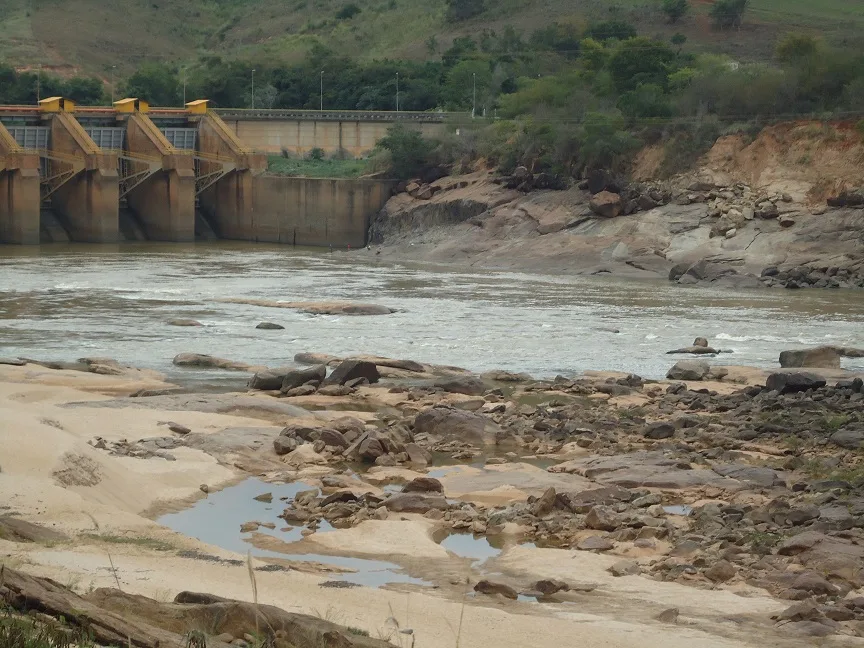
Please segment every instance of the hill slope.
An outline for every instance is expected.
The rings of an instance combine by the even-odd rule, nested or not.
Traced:
[[[678,31],[688,37],[688,48],[718,51],[746,59],[770,57],[777,35],[791,30],[819,31],[830,41],[852,43],[864,23],[864,3],[847,0],[751,0],[742,29],[731,32],[713,32],[708,16],[711,0],[691,0],[694,9],[676,25],[670,25],[659,9],[660,0],[486,0],[487,11],[469,20],[455,23],[447,21],[446,0],[374,0],[354,3],[340,0],[5,0],[0,25],[0,59],[20,68],[45,67],[61,74],[88,73],[108,79],[116,65],[116,75],[126,74],[144,60],[162,60],[174,63],[190,62],[202,56],[215,54],[232,58],[292,61],[301,57],[317,41],[341,53],[367,58],[424,58],[433,54],[432,38],[441,52],[457,35],[476,35],[484,29],[500,30],[509,24],[525,34],[554,21],[626,20],[638,26],[640,33],[667,38]],[[340,10],[355,3],[360,13],[339,17]]]

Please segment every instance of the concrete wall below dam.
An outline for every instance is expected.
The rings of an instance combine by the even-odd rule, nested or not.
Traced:
[[[227,239],[327,247],[360,247],[366,244],[370,220],[383,206],[390,196],[395,181],[356,179],[325,179],[271,176],[253,177],[251,185],[251,201],[244,199],[246,209],[223,208],[244,192],[231,190],[231,185],[215,186],[215,194],[206,201],[202,200],[202,208],[218,237]],[[215,213],[206,206],[216,200],[224,207]]]
[[[292,120],[288,119],[270,120],[247,120],[225,116],[224,120],[245,144],[257,151],[272,154],[288,153],[295,156],[305,155],[315,148],[319,148],[329,155],[339,154],[359,158],[364,157],[371,153],[378,141],[384,137],[394,122],[372,122],[341,120],[336,121]],[[407,122],[408,127],[418,129],[425,137],[434,137],[442,134],[446,127],[444,123],[428,122],[415,123]]]

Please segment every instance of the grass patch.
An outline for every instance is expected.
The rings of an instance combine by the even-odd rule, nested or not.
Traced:
[[[275,175],[299,177],[328,178],[356,178],[366,173],[368,164],[366,160],[346,159],[342,160],[336,159],[307,159],[293,158],[274,155],[268,157],[268,173]]]
[[[368,631],[358,628],[349,626],[346,628],[347,632],[354,635],[366,637],[370,637],[370,633]]]
[[[82,537],[105,543],[116,544],[131,545],[158,551],[173,551],[176,547],[170,543],[152,538],[141,536],[122,536],[110,534],[98,534],[90,533],[88,534],[82,534]]]
[[[20,615],[8,608],[3,608],[0,612],[0,646],[7,648],[89,648],[95,646],[91,635],[82,628],[71,627],[58,622],[48,622]]]

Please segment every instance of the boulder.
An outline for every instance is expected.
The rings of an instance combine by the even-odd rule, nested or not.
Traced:
[[[486,444],[491,445],[495,443],[497,435],[501,430],[495,423],[479,414],[468,411],[441,407],[434,407],[416,415],[414,423],[414,433],[419,434],[425,434],[443,440],[457,440],[482,445]]]
[[[532,514],[538,517],[543,517],[552,511],[555,505],[556,499],[556,493],[555,489],[550,487],[544,491],[544,492],[534,503],[531,510]]]
[[[383,506],[392,512],[413,513],[424,514],[431,510],[445,510],[449,507],[446,500],[441,494],[405,493],[398,493],[391,496],[383,502]]]
[[[379,382],[380,376],[376,365],[371,362],[359,360],[345,360],[324,380],[323,385],[343,385],[351,381],[361,378],[365,378],[370,384]]]
[[[181,353],[174,357],[173,364],[177,366],[181,366],[207,368],[213,368],[231,370],[244,371],[249,369],[250,365],[204,354],[188,353]]]
[[[286,397],[290,397],[307,396],[315,393],[317,389],[314,385],[310,384],[303,385],[287,390],[289,391],[282,392]]]
[[[666,378],[672,380],[695,381],[701,381],[707,376],[711,369],[710,365],[706,362],[694,360],[683,360],[676,363],[667,373]]]
[[[841,430],[836,432],[830,437],[830,441],[836,445],[851,450],[857,450],[864,449],[864,431],[860,430]]]
[[[770,390],[777,391],[782,394],[806,391],[810,389],[817,389],[826,386],[826,380],[815,374],[807,372],[793,372],[787,373],[780,372],[769,375],[766,381],[766,387]]]
[[[475,585],[474,589],[476,592],[492,596],[495,595],[499,595],[512,600],[518,600],[518,595],[515,589],[507,585],[486,580],[481,580]]]
[[[297,439],[292,437],[278,436],[273,442],[274,449],[277,455],[286,455],[296,449],[298,445]]]
[[[585,524],[587,528],[598,530],[613,531],[617,529],[621,523],[617,514],[613,508],[606,506],[594,506],[589,511],[585,519]]]
[[[167,321],[167,325],[182,327],[201,327],[204,325],[202,323],[196,320],[192,319],[185,319],[179,318],[177,319],[172,319]]]
[[[483,381],[475,377],[467,376],[436,382],[433,386],[449,393],[456,393],[475,396],[483,395],[488,388]]]
[[[570,591],[570,586],[565,582],[553,579],[542,579],[533,584],[532,590],[547,596],[553,595],[561,591]]]
[[[249,389],[269,391],[270,390],[277,390],[281,389],[286,372],[270,371],[255,372],[248,384]]]
[[[788,350],[781,352],[779,359],[781,368],[801,368],[806,367],[836,369],[841,368],[841,354],[835,347],[827,346],[822,346],[813,348],[794,350]]]
[[[604,218],[614,218],[618,216],[622,213],[623,207],[621,196],[607,191],[602,191],[592,196],[589,202],[589,208],[596,214]]]
[[[725,582],[731,580],[737,573],[737,568],[731,563],[726,560],[721,559],[716,562],[703,573],[710,580],[716,582]]]
[[[643,436],[648,439],[652,439],[657,440],[671,438],[675,432],[675,427],[673,424],[663,421],[647,424],[643,432]]]
[[[265,330],[283,330],[286,328],[283,326],[275,323],[265,322],[261,322],[254,328]]]
[[[326,368],[324,364],[320,364],[309,368],[293,370],[284,374],[280,388],[283,393],[287,393],[290,390],[302,386],[311,381],[323,382],[326,376]]]
[[[331,366],[340,362],[342,358],[329,354],[310,352],[301,352],[294,355],[294,362],[298,364],[313,365],[323,364],[324,365]]]
[[[629,560],[621,560],[609,567],[608,570],[613,576],[620,577],[630,575],[638,575],[641,573],[641,569],[639,565],[633,561]]]
[[[709,346],[707,338],[703,337],[697,337],[694,341],[693,346],[696,347],[705,347],[707,348]]]
[[[402,490],[403,493],[415,492],[426,493],[430,492],[439,493],[443,493],[443,486],[438,479],[427,477],[418,477],[407,483]]]
[[[323,441],[326,446],[342,449],[345,449],[350,445],[342,433],[336,430],[328,428],[323,428],[319,434],[319,440]]]
[[[387,454],[381,442],[376,438],[368,437],[359,443],[357,451],[361,458],[368,461],[374,461],[385,454]]]

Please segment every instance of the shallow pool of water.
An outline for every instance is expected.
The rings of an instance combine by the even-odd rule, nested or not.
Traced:
[[[488,537],[475,535],[470,533],[448,533],[444,538],[438,541],[442,547],[458,556],[473,559],[471,567],[479,567],[488,560],[500,555],[503,545]]]
[[[351,557],[301,553],[284,553],[256,548],[250,543],[251,533],[241,533],[241,524],[252,521],[276,524],[275,530],[260,526],[255,532],[266,534],[290,544],[302,539],[301,531],[306,527],[289,525],[279,516],[297,493],[314,488],[302,482],[286,484],[270,484],[254,478],[249,478],[238,484],[210,494],[187,509],[158,517],[157,522],[173,530],[215,546],[241,554],[249,552],[254,556],[304,562],[316,562],[350,570],[332,578],[369,587],[379,587],[393,583],[405,583],[419,585],[430,585],[427,581],[404,574],[398,565],[389,562]],[[334,528],[323,519],[316,533],[326,533]],[[262,502],[253,498],[266,493],[272,493],[272,502]]]

